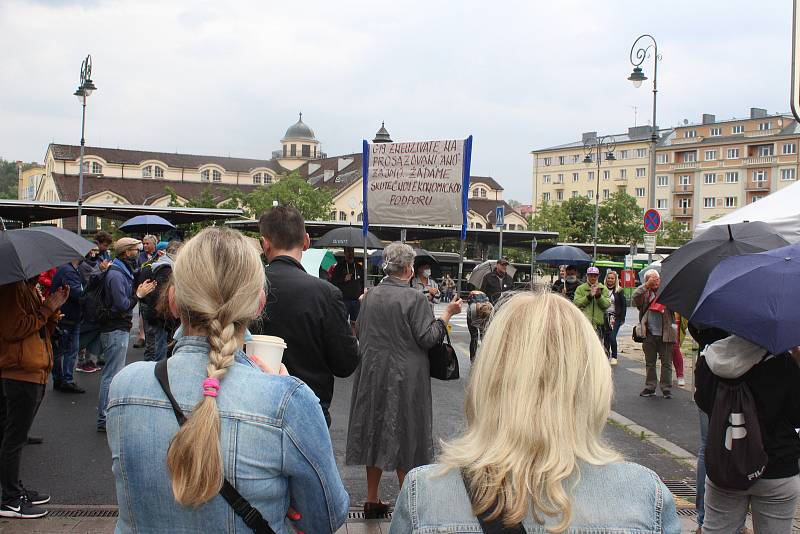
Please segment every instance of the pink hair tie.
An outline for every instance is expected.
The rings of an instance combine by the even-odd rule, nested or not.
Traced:
[[[219,380],[212,378],[206,378],[203,382],[203,395],[211,397],[217,397],[220,386]]]

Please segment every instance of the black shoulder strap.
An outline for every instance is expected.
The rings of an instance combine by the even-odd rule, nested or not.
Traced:
[[[276,534],[257,509],[251,506],[249,502],[242,496],[228,480],[224,479],[220,494],[233,509],[236,514],[241,517],[247,526],[256,534]],[[163,359],[155,365],[154,373],[160,385],[170,402],[180,427],[186,422],[186,417],[172,394],[169,384],[167,365],[168,359]]]
[[[527,534],[527,533],[522,523],[520,523],[511,527],[505,527],[501,519],[488,520],[488,516],[492,513],[493,509],[482,513],[476,516],[480,524],[482,531],[486,534]],[[465,488],[470,499],[470,501],[474,503],[473,496],[470,491],[470,486],[467,478],[463,470],[461,473]]]

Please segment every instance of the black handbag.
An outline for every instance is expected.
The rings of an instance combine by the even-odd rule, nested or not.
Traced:
[[[429,349],[428,354],[430,366],[430,377],[440,380],[455,380],[460,378],[458,361],[456,352],[451,343],[446,325],[445,326],[445,339],[439,344]]]

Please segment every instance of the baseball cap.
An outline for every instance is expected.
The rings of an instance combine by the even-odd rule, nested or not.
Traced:
[[[587,269],[587,274],[594,274],[599,275],[600,273],[599,269],[597,267],[593,266],[592,266]]]
[[[509,263],[508,259],[504,256],[502,257],[500,257],[497,261],[497,263],[502,264],[508,265]]]
[[[141,241],[137,239],[128,237],[124,237],[117,240],[114,244],[114,249],[116,254],[119,254],[132,247],[138,247],[141,243]]]

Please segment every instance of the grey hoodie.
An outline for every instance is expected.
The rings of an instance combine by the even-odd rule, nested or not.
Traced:
[[[151,264],[151,268],[154,275],[161,267],[168,266],[173,269],[174,265],[174,260],[170,256],[170,255],[165,253],[154,262]]]
[[[706,348],[704,353],[709,369],[717,376],[724,379],[735,379],[742,376],[763,359],[767,351],[761,347],[737,336],[734,335],[712,343]]]

